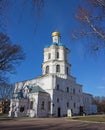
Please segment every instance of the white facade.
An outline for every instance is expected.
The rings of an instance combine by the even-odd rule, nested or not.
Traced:
[[[59,32],[56,32],[52,33],[52,38],[53,42],[49,47],[45,48],[44,49],[44,60],[42,64],[42,76],[40,76],[34,79],[16,83],[15,86],[13,97],[11,100],[9,116],[22,117],[22,116],[39,117],[45,117],[56,116],[54,117],[66,116],[69,109],[72,111],[72,114],[79,114],[83,113],[83,111],[88,114],[89,114],[93,113],[92,104],[92,95],[83,93],[82,90],[82,85],[76,83],[76,79],[75,78],[71,76],[70,71],[71,67],[69,62],[68,59],[69,49],[62,45],[61,46],[60,39],[60,34]]]

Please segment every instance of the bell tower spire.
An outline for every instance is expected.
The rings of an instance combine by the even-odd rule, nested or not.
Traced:
[[[52,35],[52,42],[58,44],[60,43],[60,33],[58,32],[53,32]]]

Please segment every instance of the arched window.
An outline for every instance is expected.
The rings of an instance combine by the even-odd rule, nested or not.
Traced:
[[[43,111],[45,108],[45,103],[46,102],[42,101],[41,108]]]
[[[46,74],[50,73],[49,72],[49,66],[46,66]]]
[[[57,52],[57,60],[59,57],[59,52]]]
[[[56,72],[60,72],[60,65],[56,65]]]

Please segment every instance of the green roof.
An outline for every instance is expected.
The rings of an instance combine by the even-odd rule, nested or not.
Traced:
[[[31,86],[29,94],[30,93],[46,93],[43,89],[38,86]]]
[[[42,88],[37,85],[36,87],[35,85],[29,86],[27,85],[28,90],[29,88],[29,93],[46,93]],[[22,90],[18,91],[20,92],[15,92],[13,95],[13,99],[15,97],[20,99],[24,98]]]
[[[13,98],[16,94],[17,99],[18,98],[24,98],[23,95],[22,90],[20,90],[20,91],[13,94]]]

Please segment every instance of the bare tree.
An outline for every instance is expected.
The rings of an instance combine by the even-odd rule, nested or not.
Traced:
[[[13,87],[14,89],[13,85],[6,82],[0,82],[0,98],[3,99],[10,99],[13,93]]]
[[[76,14],[76,18],[80,26],[80,29],[74,31],[74,33],[72,35],[74,39],[85,38],[89,39],[87,41],[89,48],[90,49],[94,51],[99,51],[97,52],[104,50],[105,50],[105,22],[104,24],[105,20],[105,0],[89,0],[85,1],[83,0],[78,7],[77,13]]]
[[[15,69],[15,65],[20,61],[24,59],[24,54],[21,47],[19,45],[13,44],[12,43],[9,37],[6,35],[2,33],[0,33],[0,71],[1,73],[8,72],[13,73]]]
[[[21,47],[19,45],[13,44],[12,43],[10,39],[6,34],[0,33],[0,98],[5,98],[5,99],[10,97],[11,94],[13,89],[13,84],[12,86],[9,82],[9,78],[7,78],[6,74],[8,73],[12,73],[16,72],[16,64],[19,64],[24,58],[25,57]]]
[[[97,96],[98,97],[94,97],[93,102],[93,103],[97,105],[98,111],[100,113],[105,113],[105,97],[101,97]]]

